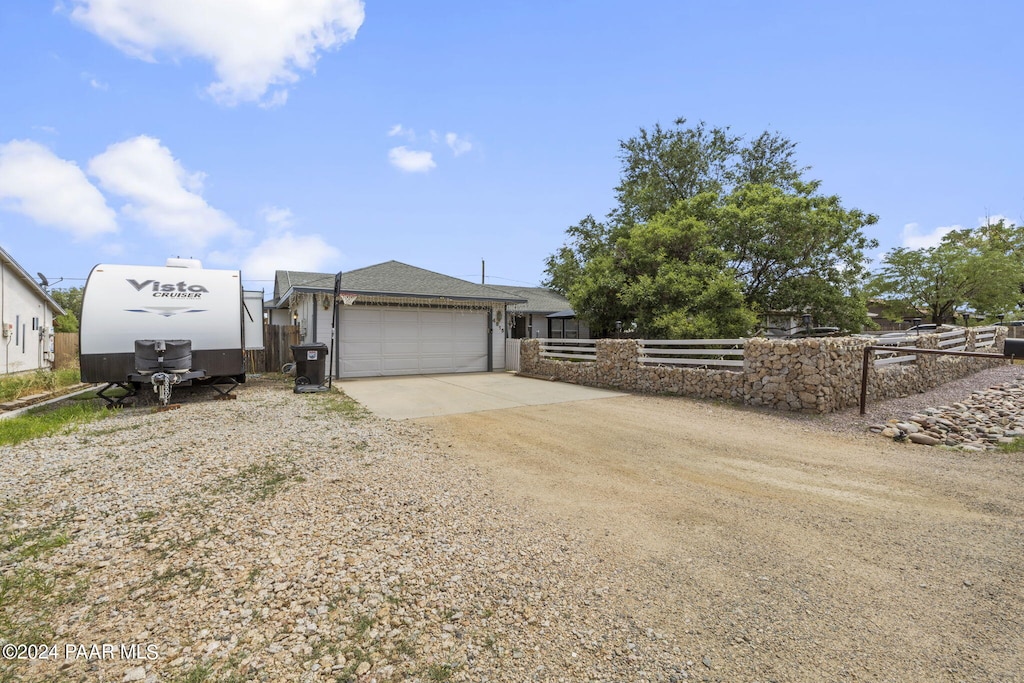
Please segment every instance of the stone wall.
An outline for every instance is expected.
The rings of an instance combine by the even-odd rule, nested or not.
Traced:
[[[813,413],[829,413],[858,405],[864,349],[873,341],[867,338],[842,337],[838,338],[782,339],[751,338],[745,342],[743,368],[737,371],[671,366],[650,366],[641,364],[639,343],[634,340],[596,340],[596,362],[541,359],[539,339],[523,340],[521,347],[521,373],[580,384],[642,393],[679,395],[707,399],[719,399],[756,406]],[[1000,356],[1007,328],[999,327],[992,360],[927,354],[918,354],[916,361],[879,367],[869,366],[868,399],[900,397],[922,392],[947,382],[1007,362]],[[923,334],[916,343],[919,348],[938,348],[939,336]],[[975,332],[968,329],[967,350],[974,350]]]

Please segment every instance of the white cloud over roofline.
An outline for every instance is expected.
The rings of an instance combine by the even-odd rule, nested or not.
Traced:
[[[270,235],[250,250],[243,260],[241,269],[244,278],[248,280],[273,280],[276,270],[291,270],[317,272],[336,270],[337,264],[341,257],[341,252],[318,235],[297,235],[290,231],[279,234]]]

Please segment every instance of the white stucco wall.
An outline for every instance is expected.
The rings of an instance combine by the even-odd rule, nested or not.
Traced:
[[[7,337],[0,337],[0,374],[5,374],[52,367],[52,337],[48,333],[53,327],[53,311],[39,293],[28,286],[8,264],[0,261],[0,315],[2,322],[16,326]]]

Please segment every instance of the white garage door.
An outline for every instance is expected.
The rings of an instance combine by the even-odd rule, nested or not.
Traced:
[[[418,374],[480,372],[487,370],[487,314],[482,312],[415,309],[391,309],[384,307],[343,306],[340,310],[339,340],[340,374],[343,378]]]

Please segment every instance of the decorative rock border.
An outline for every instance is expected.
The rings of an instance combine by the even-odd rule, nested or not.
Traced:
[[[1024,382],[1011,382],[972,393],[970,399],[949,405],[925,409],[905,420],[892,419],[883,425],[873,425],[869,430],[895,440],[933,446],[940,445],[975,451],[994,450],[1001,444],[1013,443],[1017,438],[1024,437]]]

